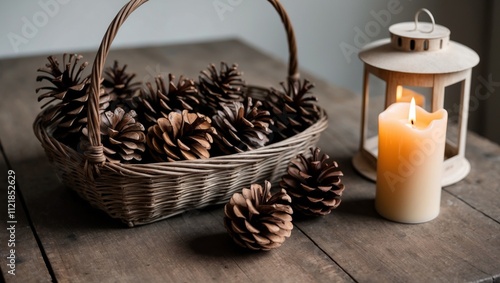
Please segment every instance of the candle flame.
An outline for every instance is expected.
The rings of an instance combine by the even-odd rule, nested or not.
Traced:
[[[404,88],[400,85],[397,86],[396,95],[396,101],[400,101],[402,97],[403,89]]]
[[[408,120],[410,124],[411,122],[411,125],[414,125],[416,121],[416,111],[415,100],[413,96],[410,103],[410,106]]]

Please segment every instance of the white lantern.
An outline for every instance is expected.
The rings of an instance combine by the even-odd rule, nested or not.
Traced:
[[[362,109],[361,134],[359,151],[353,159],[353,164],[357,171],[371,180],[376,180],[376,170],[378,146],[378,136],[368,137],[367,133],[370,87],[370,76],[374,76],[385,82],[385,108],[397,101],[404,101],[414,96],[418,103],[424,104],[422,96],[407,87],[424,87],[430,89],[430,111],[435,111],[444,107],[445,93],[445,88],[451,85],[459,84],[461,90],[455,95],[460,95],[460,103],[458,117],[458,132],[455,142],[447,138],[445,153],[442,185],[446,186],[462,180],[470,171],[470,164],[465,157],[465,149],[472,68],[479,63],[479,57],[476,52],[461,44],[450,40],[450,30],[444,26],[436,25],[432,14],[426,9],[421,9],[416,13],[414,22],[401,23],[390,26],[390,38],[377,41],[365,46],[358,55],[364,63],[363,101]],[[419,23],[418,18],[421,12],[426,12],[433,23]]]

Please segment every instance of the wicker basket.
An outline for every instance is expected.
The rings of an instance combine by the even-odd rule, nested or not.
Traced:
[[[120,219],[131,227],[156,221],[193,209],[226,202],[236,192],[252,183],[262,183],[266,180],[276,183],[284,172],[291,158],[315,145],[319,139],[321,133],[327,126],[327,118],[325,112],[321,110],[320,119],[306,130],[285,140],[254,150],[242,153],[199,160],[142,164],[130,164],[112,163],[105,161],[99,131],[100,118],[99,111],[99,89],[103,67],[111,44],[120,26],[132,12],[148,0],[131,0],[120,11],[107,30],[94,61],[91,76],[91,94],[89,99],[88,116],[89,139],[92,146],[90,151],[82,154],[52,138],[53,126],[46,125],[43,118],[48,109],[40,113],[34,121],[34,132],[44,148],[51,162],[55,165],[58,175],[64,184],[75,191],[83,198],[112,217]],[[286,29],[290,54],[289,67],[289,77],[298,78],[297,52],[293,30],[285,10],[277,0],[268,0],[278,12]],[[249,86],[248,90],[254,96],[265,95],[265,88]]]

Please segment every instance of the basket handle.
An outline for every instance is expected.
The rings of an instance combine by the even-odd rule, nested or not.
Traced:
[[[100,83],[104,65],[107,56],[109,52],[110,46],[116,35],[120,27],[125,21],[131,13],[148,0],[131,0],[120,10],[109,26],[102,40],[94,61],[91,73],[91,87],[88,103],[88,136],[90,144],[85,150],[84,154],[86,158],[85,167],[89,169],[88,165],[95,164],[103,165],[106,161],[103,151],[103,147],[101,143],[100,132],[99,96],[100,90]],[[288,74],[289,78],[298,79],[299,77],[296,42],[292,25],[285,10],[278,0],[267,0],[277,11],[281,19],[286,31],[289,50],[289,57]],[[94,168],[98,171],[98,168]]]

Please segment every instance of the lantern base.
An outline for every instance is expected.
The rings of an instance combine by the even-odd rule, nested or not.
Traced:
[[[471,167],[469,161],[464,157],[459,156],[455,156],[444,161],[444,166],[443,177],[441,182],[442,188],[456,183],[463,179],[467,176],[470,171]],[[363,176],[376,183],[377,175],[376,166],[371,162],[360,152],[359,152],[353,157],[352,162],[354,167],[357,172]]]

